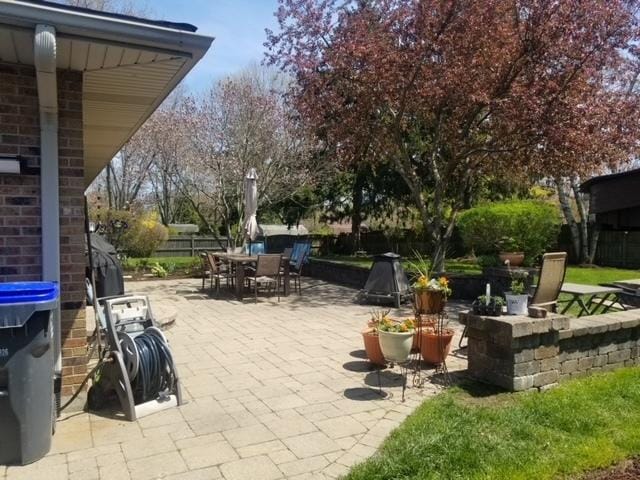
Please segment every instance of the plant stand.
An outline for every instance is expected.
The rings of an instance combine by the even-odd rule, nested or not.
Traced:
[[[402,397],[400,401],[405,402],[405,394],[408,384],[416,388],[423,388],[426,380],[423,370],[423,361],[421,351],[422,345],[423,331],[426,327],[425,324],[433,322],[436,331],[443,332],[448,322],[448,315],[443,311],[436,314],[419,314],[414,303],[414,310],[416,322],[415,335],[417,335],[417,345],[415,345],[406,361],[396,363],[400,369],[400,374],[402,381]],[[448,387],[451,383],[445,356],[443,362],[435,367],[435,375],[441,374],[443,380],[442,384]],[[437,347],[443,355],[446,349],[445,341],[442,336],[439,336]],[[376,368],[378,380],[378,389],[381,396],[383,395],[382,384],[382,380],[380,374],[380,368]],[[388,367],[393,368],[394,363],[390,362]]]
[[[415,311],[416,320],[417,348],[412,353],[410,359],[407,363],[412,376],[412,383],[414,387],[421,388],[424,386],[425,380],[423,373],[423,361],[422,357],[423,339],[423,330],[425,327],[425,316],[433,320],[434,326],[436,332],[443,332],[448,322],[448,315],[444,310],[436,314],[422,315]],[[442,363],[435,365],[435,374],[441,374],[443,379],[443,384],[448,387],[451,383],[446,362],[446,357],[445,353],[447,346],[443,337],[438,335],[437,347],[443,359]],[[404,388],[403,390],[403,401],[404,399]]]

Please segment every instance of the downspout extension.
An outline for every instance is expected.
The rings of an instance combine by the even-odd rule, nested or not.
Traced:
[[[58,147],[58,121],[56,41],[56,32],[53,26],[38,24],[35,29],[34,46],[34,61],[36,73],[40,119],[40,161],[41,217],[42,265],[42,280],[60,283],[60,233],[59,210],[59,170]],[[61,351],[60,312],[59,308],[54,314],[53,330],[54,334],[55,371],[58,385],[62,369]]]

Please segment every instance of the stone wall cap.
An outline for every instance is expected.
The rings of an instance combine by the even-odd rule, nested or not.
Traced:
[[[571,318],[571,328],[574,336],[580,336],[590,334],[596,334],[628,328],[633,328],[640,325],[640,308],[634,310],[615,312],[576,318]]]

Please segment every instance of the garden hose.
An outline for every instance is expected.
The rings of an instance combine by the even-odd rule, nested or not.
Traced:
[[[168,346],[161,337],[152,333],[146,332],[137,336],[133,339],[135,343],[139,359],[139,365],[137,373],[134,379],[132,379],[132,387],[136,403],[149,401],[157,399],[159,394],[172,391],[175,383],[175,378],[172,357],[169,351]]]

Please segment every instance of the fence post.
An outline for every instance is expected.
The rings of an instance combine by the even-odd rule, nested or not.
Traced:
[[[193,235],[191,235],[191,257],[195,257],[195,240]]]

